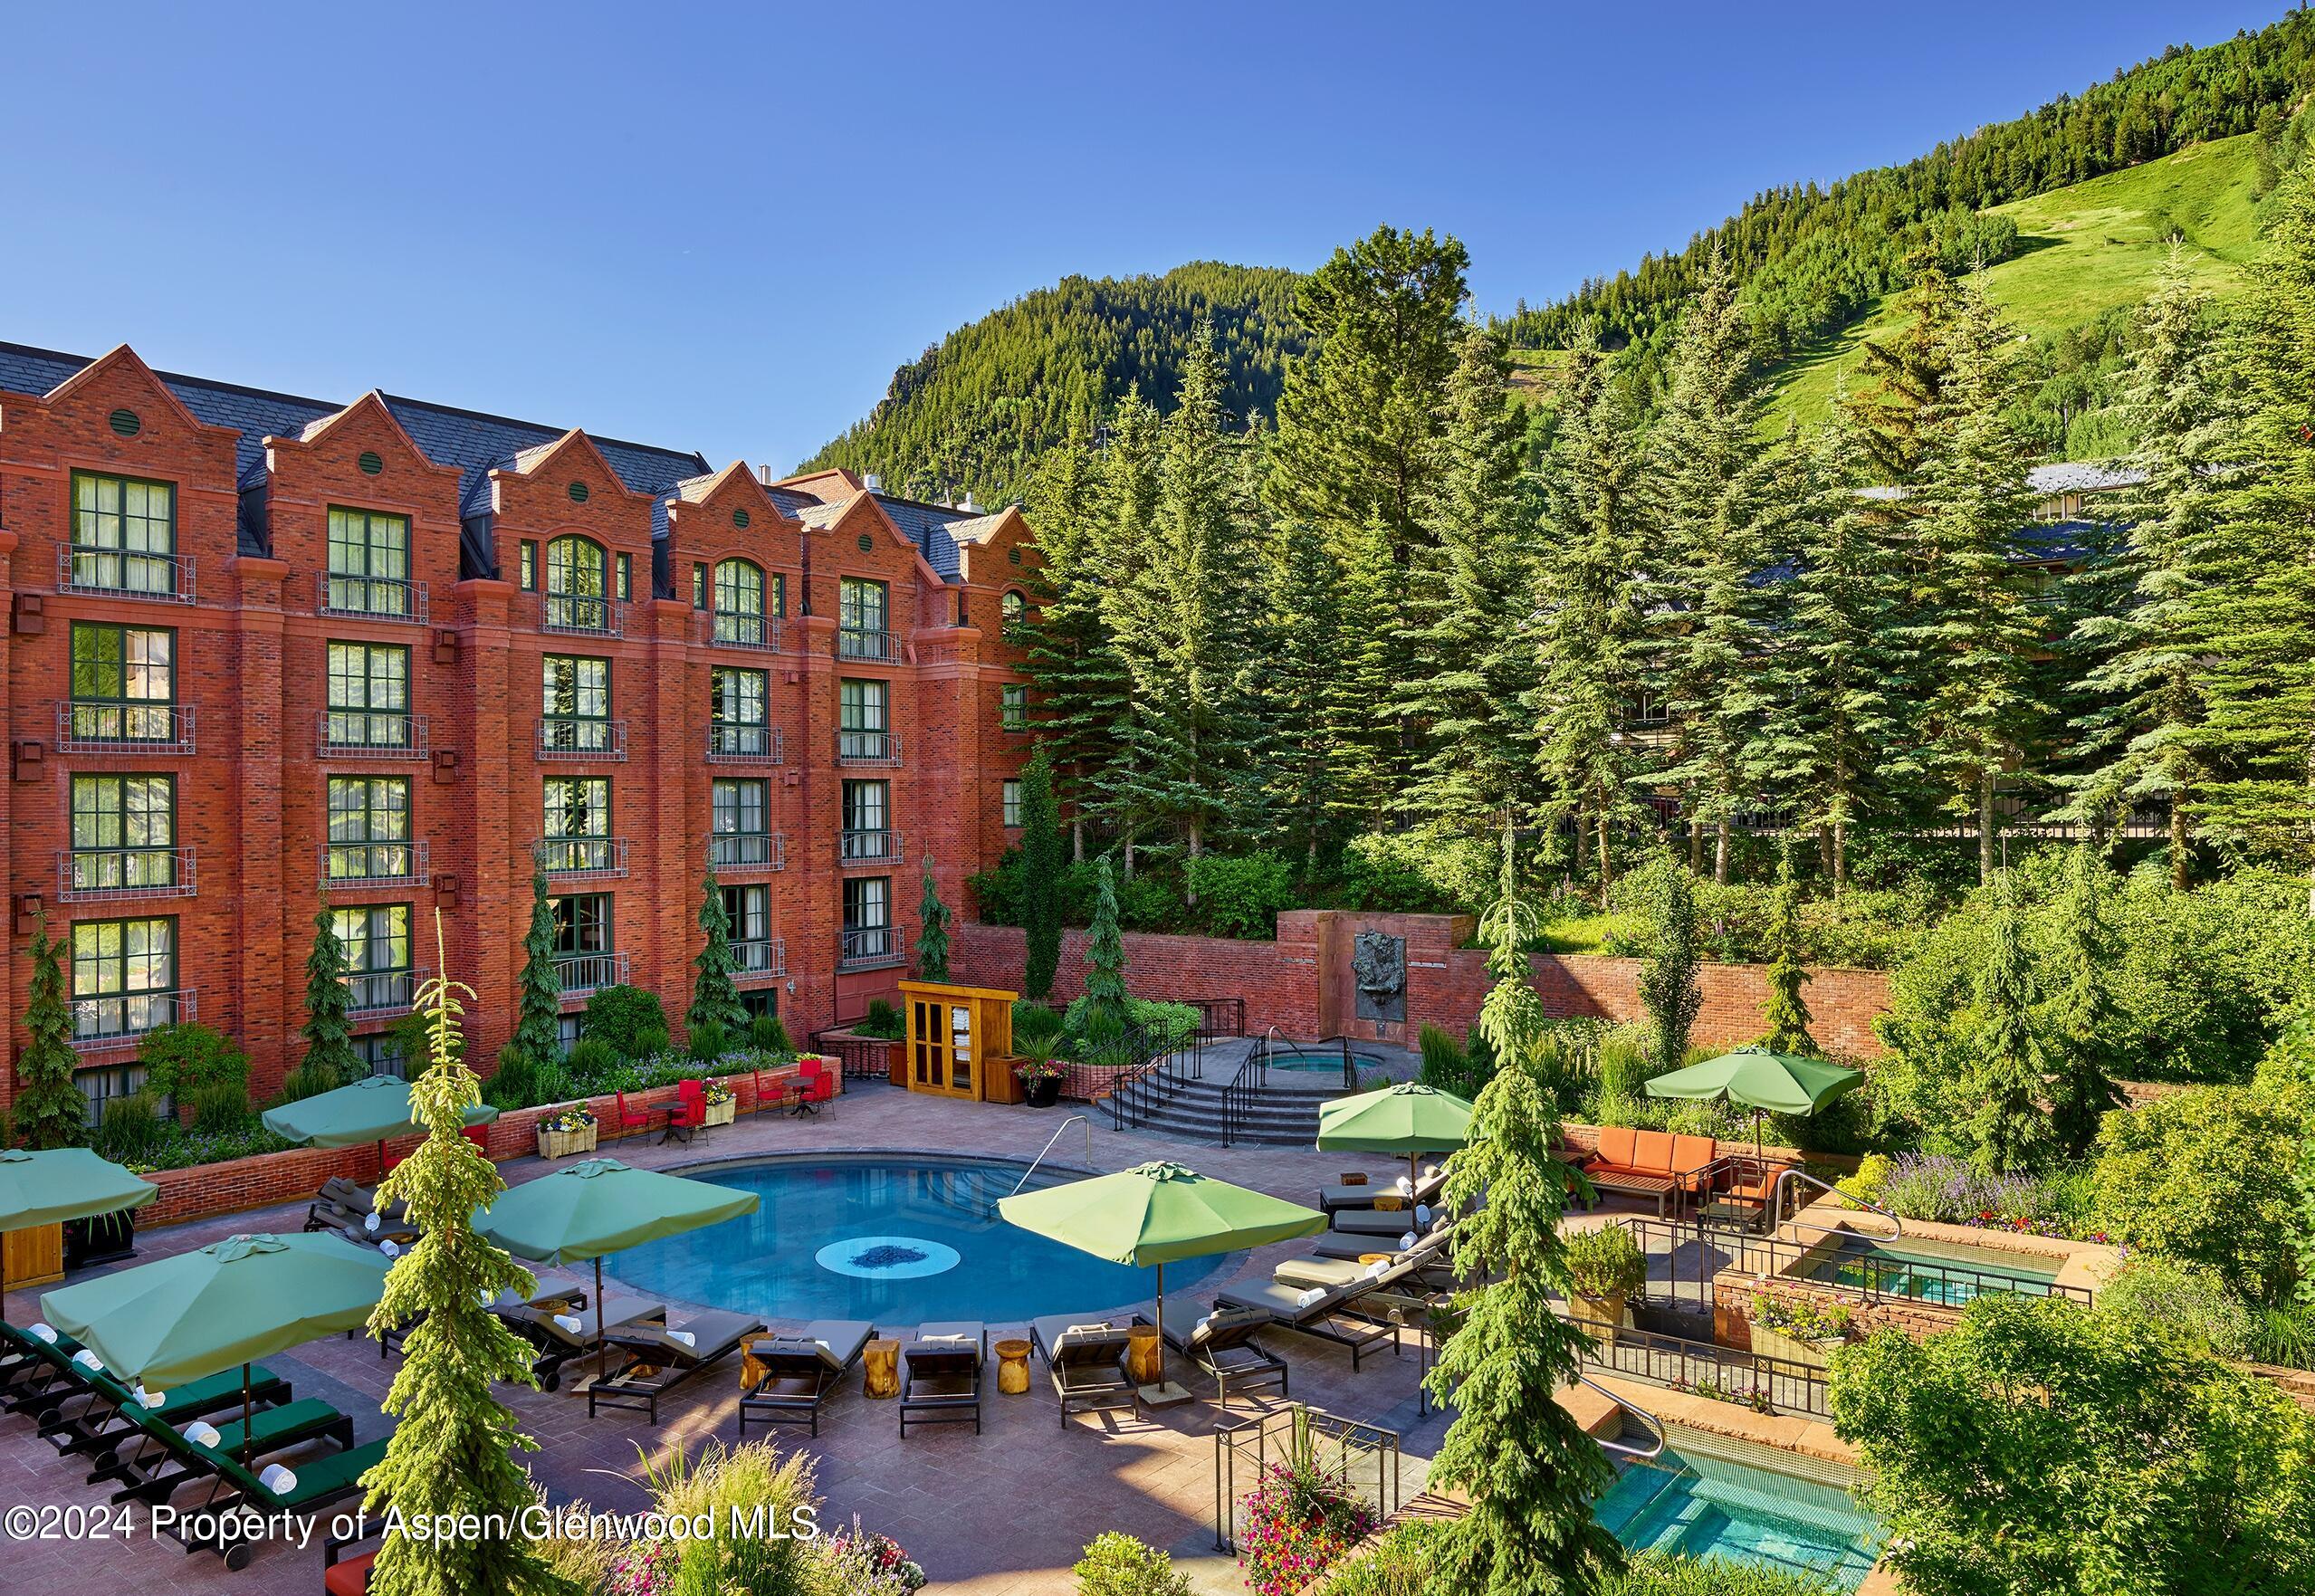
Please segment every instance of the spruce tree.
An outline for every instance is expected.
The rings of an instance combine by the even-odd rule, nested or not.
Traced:
[[[1851,400],[1882,485],[1899,485],[1908,481],[1919,466],[1924,448],[1920,434],[1925,416],[1941,404],[1953,361],[1952,334],[1960,311],[1960,296],[1954,282],[1925,249],[1908,261],[1909,282],[1891,304],[1899,322],[1896,331],[1883,340],[1863,339],[1860,349],[1859,372],[1870,384]]]
[[[950,912],[940,897],[933,873],[932,855],[928,852],[923,860],[919,934],[917,951],[918,980],[935,984],[950,981]]]
[[[1263,587],[1270,600],[1265,646],[1256,666],[1256,690],[1266,735],[1263,768],[1268,785],[1268,804],[1289,851],[1303,861],[1306,875],[1316,875],[1322,854],[1353,812],[1343,767],[1355,740],[1352,721],[1354,695],[1347,690],[1343,660],[1348,645],[1342,623],[1343,571],[1322,534],[1306,521],[1277,521],[1266,546]]]
[[[366,1072],[352,1045],[349,1021],[350,994],[345,979],[349,970],[344,945],[335,932],[334,912],[325,894],[314,919],[314,940],[306,962],[306,1018],[300,1031],[307,1046],[301,1067],[337,1085],[350,1082]]]
[[[1496,334],[1477,326],[1463,329],[1445,398],[1446,427],[1439,446],[1438,482],[1421,507],[1428,545],[1417,550],[1409,584],[1409,655],[1421,674],[1404,684],[1397,704],[1401,714],[1422,731],[1424,753],[1397,806],[1411,817],[1510,830],[1532,791],[1535,741],[1530,704],[1538,683],[1538,654],[1528,624],[1534,606],[1538,496],[1526,464],[1526,413],[1510,397],[1507,364]]]
[[[464,1113],[481,1101],[480,1082],[462,1062],[455,1040],[463,1005],[474,993],[445,973],[424,983],[416,1005],[430,1020],[430,1062],[411,1082],[412,1115],[427,1132],[416,1150],[387,1174],[378,1191],[379,1205],[405,1203],[422,1237],[397,1259],[368,1326],[374,1338],[407,1325],[403,1358],[383,1405],[397,1420],[382,1459],[363,1477],[371,1514],[392,1507],[412,1521],[436,1522],[471,1517],[485,1526],[478,1535],[387,1535],[368,1576],[371,1596],[468,1596],[476,1591],[563,1593],[571,1590],[520,1532],[493,1531],[493,1524],[517,1525],[538,1491],[514,1454],[536,1448],[492,1390],[493,1380],[535,1387],[531,1347],[497,1319],[487,1305],[504,1291],[527,1298],[538,1288],[531,1275],[474,1230],[473,1215],[505,1189],[494,1165],[462,1134]],[[437,913],[437,957],[444,951]]]
[[[1049,995],[1057,968],[1062,937],[1063,905],[1062,852],[1048,757],[1040,741],[1023,771],[1021,795],[1023,831],[1021,874],[1022,914],[1026,933],[1026,961],[1023,980],[1023,993],[1033,1001],[1042,1001]]]
[[[1992,1173],[2030,1171],[2044,1160],[2051,1148],[2051,1123],[2043,1104],[2044,1084],[2041,1046],[2034,1029],[2038,983],[2024,942],[2024,918],[2014,876],[2003,870],[1993,883],[1994,906],[1985,954],[1974,980],[1975,1029],[1965,1076],[1965,1092],[1973,1105],[1967,1123],[1976,1163]]]
[[[1097,785],[1116,757],[1116,726],[1130,692],[1105,613],[1105,593],[1117,574],[1107,522],[1108,506],[1103,473],[1090,443],[1090,420],[1081,415],[1073,420],[1067,438],[1042,460],[1030,496],[1030,511],[1041,559],[1030,579],[1035,614],[1009,628],[1009,639],[1022,648],[1023,667],[1037,686],[1040,736],[1047,740],[1070,815],[1073,857],[1084,858],[1086,818],[1098,799]]]
[[[1107,855],[1096,861],[1095,903],[1086,947],[1085,994],[1090,1034],[1095,1034],[1095,1025],[1112,1019],[1120,1032],[1130,1023],[1128,992],[1123,977],[1126,960],[1122,941],[1113,872]]]
[[[1788,847],[1780,862],[1780,872],[1772,902],[1769,939],[1773,960],[1767,973],[1769,997],[1764,1009],[1765,1044],[1771,1052],[1814,1057],[1822,1051],[1807,1028],[1813,1018],[1801,989],[1812,979],[1805,964],[1800,913],[1800,892]]]
[[[1594,1589],[1602,1575],[1621,1566],[1621,1548],[1593,1518],[1591,1503],[1615,1477],[1605,1454],[1556,1399],[1581,1371],[1587,1338],[1556,1312],[1554,1299],[1571,1293],[1561,1229],[1570,1175],[1553,1154],[1560,1126],[1554,1104],[1530,1067],[1499,1067],[1478,1094],[1468,1144],[1449,1160],[1446,1200],[1468,1215],[1457,1230],[1456,1267],[1468,1284],[1454,1296],[1460,1326],[1445,1343],[1425,1383],[1456,1414],[1430,1466],[1431,1486],[1460,1492],[1470,1507],[1432,1543],[1430,1589],[1470,1596],[1554,1596]],[[1532,985],[1526,945],[1533,920],[1507,891],[1486,918],[1489,970],[1497,979],[1482,1005],[1479,1030],[1505,1063],[1530,1060],[1545,1019]]]
[[[1602,903],[1616,878],[1612,838],[1642,809],[1630,785],[1639,772],[1640,645],[1644,613],[1640,569],[1638,428],[1627,392],[1588,331],[1569,354],[1560,391],[1560,431],[1544,471],[1545,524],[1533,608],[1540,681],[1530,700],[1548,816],[1579,829],[1595,828]]]
[[[2129,351],[2119,406],[2138,442],[2123,465],[2145,480],[2118,495],[2117,516],[2128,529],[2111,569],[2090,568],[2076,582],[2093,590],[2071,640],[2085,660],[2073,759],[2081,765],[2057,817],[2102,830],[2124,821],[2141,804],[2167,810],[2169,868],[2174,887],[2186,888],[2190,870],[2189,815],[2205,772],[2195,742],[2205,720],[2199,628],[2227,473],[2240,456],[2239,414],[2228,388],[2214,301],[2195,282],[2176,241],[2138,317],[2138,343]]]
[[[695,971],[694,992],[685,1025],[693,1031],[711,1023],[734,1040],[745,1035],[751,1021],[733,979],[738,964],[731,945],[732,923],[713,865],[709,865],[703,882],[702,902],[697,919],[703,938],[702,949],[693,960]]]
[[[512,1043],[533,1060],[542,1063],[560,1056],[560,978],[554,963],[555,931],[545,872],[535,869],[532,883],[533,902],[530,925],[523,943],[525,960],[518,978],[518,1010]]]
[[[30,951],[32,968],[24,1021],[28,1041],[15,1063],[16,1083],[12,1113],[13,1127],[26,1147],[37,1151],[79,1145],[86,1142],[86,1101],[74,1082],[78,1059],[70,1044],[74,1023],[65,994],[61,943],[49,939],[45,914],[37,917]]]
[[[1142,831],[1154,821],[1137,786],[1123,779],[1128,759],[1124,740],[1132,723],[1137,686],[1119,633],[1132,626],[1131,605],[1142,588],[1141,575],[1157,556],[1156,521],[1163,434],[1159,412],[1135,391],[1129,391],[1113,415],[1100,464],[1096,584],[1107,656],[1104,667],[1114,688],[1108,700],[1107,761],[1076,784],[1081,799],[1115,833],[1123,846],[1124,874],[1132,876]]]
[[[1728,267],[1717,253],[1680,322],[1666,404],[1650,439],[1647,512],[1651,532],[1651,608],[1660,618],[1652,674],[1678,738],[1675,760],[1662,779],[1681,789],[1686,814],[1714,835],[1713,877],[1727,881],[1733,820],[1757,793],[1763,763],[1760,726],[1769,702],[1762,677],[1764,586],[1758,581],[1781,514],[1775,455],[1760,437],[1767,396],[1755,369],[1751,333]]]
[[[2116,1040],[2126,1024],[2111,988],[2111,973],[2120,955],[2119,942],[2109,913],[2109,873],[2085,843],[2074,848],[2058,924],[2046,1025],[2051,1129],[2061,1157],[2077,1160],[2089,1152],[2097,1140],[2103,1115],[2126,1102],[2113,1074],[2120,1061]]]
[[[1678,860],[1666,854],[1652,863],[1645,899],[1650,918],[1649,951],[1637,981],[1638,994],[1650,1024],[1650,1050],[1658,1071],[1682,1068],[1694,1021],[1701,1008],[1702,996],[1697,974],[1702,961],[1698,941],[1698,922],[1690,874]]]

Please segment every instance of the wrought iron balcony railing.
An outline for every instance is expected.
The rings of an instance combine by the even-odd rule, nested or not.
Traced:
[[[838,730],[837,757],[839,765],[898,767],[902,762],[901,741],[897,733],[882,730]]]
[[[784,765],[784,737],[782,729],[758,723],[710,722],[707,737],[706,758],[710,763],[751,763]]]
[[[428,756],[428,724],[426,717],[397,711],[333,709],[321,712],[319,723],[317,755],[323,758],[397,759],[422,760]]]
[[[840,626],[837,634],[837,655],[840,659],[887,663],[895,662],[899,657],[895,635],[887,629],[866,626]]]
[[[785,942],[783,938],[735,940],[729,944],[735,960],[734,980],[740,981],[781,978],[787,974]]]
[[[589,595],[542,593],[536,595],[535,611],[540,630],[551,633],[616,636],[623,634],[625,604],[607,597]]]
[[[365,1018],[409,1010],[414,1006],[415,993],[431,974],[429,970],[394,970],[349,972],[341,978],[349,991],[349,1010],[351,1015]]]
[[[122,847],[60,850],[59,856],[59,898],[67,902],[102,902],[148,898],[196,895],[195,849],[187,846]]]
[[[425,623],[429,619],[428,588],[425,582],[380,577],[323,574],[318,577],[318,607],[324,615]]]
[[[627,873],[628,840],[616,837],[576,836],[544,838],[533,845],[534,862],[552,879],[623,878]]]
[[[195,562],[190,556],[77,545],[58,548],[58,590],[186,604],[194,603]]]
[[[180,989],[126,992],[76,998],[72,1002],[72,1027],[71,1044],[75,1049],[91,1050],[127,1045],[139,1037],[168,1025],[193,1022],[198,1014],[194,989]]]
[[[887,828],[846,828],[839,832],[839,863],[845,865],[870,865],[896,863],[902,856],[901,836],[897,831]]]
[[[701,612],[699,631],[702,641],[714,646],[775,652],[782,646],[782,622],[777,616],[719,610]]]
[[[711,833],[708,849],[710,863],[720,870],[781,870],[785,868],[785,838],[783,833]]]
[[[624,951],[559,955],[553,960],[560,988],[566,997],[592,991],[604,987],[627,984],[629,968],[629,955]]]
[[[536,756],[541,760],[624,761],[627,757],[627,727],[625,720],[550,715],[540,717]]]
[[[418,884],[429,876],[428,845],[424,841],[325,842],[319,848],[320,878],[321,886],[354,888]]]
[[[900,927],[894,926],[845,928],[840,933],[838,969],[849,970],[904,963],[904,940]]]
[[[57,743],[59,752],[154,755],[191,755],[195,750],[195,712],[192,707],[175,703],[120,701],[67,700],[57,704]]]

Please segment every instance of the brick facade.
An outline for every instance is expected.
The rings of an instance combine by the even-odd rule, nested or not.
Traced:
[[[432,970],[439,910],[450,970],[481,994],[467,1010],[473,1056],[486,1066],[511,1032],[547,781],[566,777],[607,781],[609,846],[550,885],[554,894],[608,894],[608,948],[684,1027],[718,779],[761,781],[770,844],[718,871],[722,885],[768,888],[766,937],[784,945],[784,969],[741,980],[802,1034],[856,1014],[905,973],[899,958],[842,956],[843,881],[888,879],[891,925],[913,949],[924,857],[951,905],[1004,848],[1000,786],[1026,761],[1024,740],[1002,727],[1000,685],[1020,679],[1001,632],[1007,594],[1024,593],[1038,556],[1022,517],[895,501],[840,473],[770,483],[746,468],[371,394],[340,406],[155,373],[125,347],[92,362],[0,344],[0,578],[12,617],[0,646],[9,702],[10,779],[0,787],[11,915],[0,994],[19,1051],[27,948],[37,915],[65,942],[69,980],[75,924],[173,920],[173,991],[187,1013],[243,1044],[261,1097],[298,1061],[306,959],[330,864],[332,777],[407,783],[408,850],[371,878],[328,880],[332,906],[407,905],[414,970]],[[177,865],[166,888],[92,897],[72,836],[73,778],[107,774],[171,779]],[[115,712],[72,712],[74,623],[173,633],[173,678],[165,705],[138,707],[134,748]],[[81,474],[166,485],[174,547],[159,560],[73,556],[76,483]],[[375,744],[348,748],[328,664],[330,645],[374,645],[387,671],[407,657],[407,695]],[[330,582],[332,511],[397,518],[407,530],[407,568],[386,604]],[[547,747],[545,662],[550,655],[607,661],[608,726],[570,750]],[[711,673],[763,672],[764,746],[710,759]],[[838,765],[840,682],[884,683],[892,761]],[[837,841],[847,779],[889,782],[881,862],[847,862]],[[715,574],[743,563],[764,585],[762,633],[733,636],[717,626]],[[601,597],[558,604],[549,593],[550,550],[567,540],[605,573]],[[884,584],[882,632],[840,626],[846,578]],[[167,1002],[100,1016],[76,987],[76,1013],[100,1030],[167,1018]],[[90,1070],[134,1062],[131,1035],[81,1046]],[[390,1001],[357,1022],[374,1033],[396,1017]],[[375,989],[407,1004],[407,978]]]

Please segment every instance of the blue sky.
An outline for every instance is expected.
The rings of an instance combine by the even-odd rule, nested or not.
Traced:
[[[0,100],[0,339],[92,353],[126,339],[160,367],[331,398],[374,387],[786,468],[872,406],[897,365],[962,321],[1067,273],[1127,274],[1204,258],[1305,267],[1381,222],[1440,228],[1467,242],[1482,308],[1546,300],[1710,225],[1761,187],[1908,158],[1945,137],[2019,113],[2179,42],[2207,43],[2275,19],[2282,4],[1950,0],[1936,8],[1853,5],[1286,5],[531,7],[516,13],[476,1],[461,6],[109,7],[100,33],[72,6],[20,7],[6,24],[12,62]]]

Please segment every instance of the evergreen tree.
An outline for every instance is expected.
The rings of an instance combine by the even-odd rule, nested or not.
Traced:
[[[32,965],[24,1018],[27,1043],[16,1059],[16,1084],[11,1116],[15,1132],[34,1152],[77,1145],[86,1142],[86,1102],[74,1081],[78,1059],[72,1047],[72,1017],[66,999],[61,943],[49,939],[45,915],[37,916],[30,952]]]
[[[1344,660],[1347,645],[1340,607],[1344,574],[1322,534],[1307,522],[1287,519],[1276,523],[1266,547],[1263,587],[1270,600],[1265,647],[1256,667],[1256,692],[1266,734],[1263,765],[1269,784],[1268,801],[1290,852],[1303,859],[1306,874],[1315,875],[1323,851],[1351,812],[1344,766],[1356,740],[1351,722],[1355,696],[1347,690]]]
[[[1641,810],[1629,786],[1637,773],[1637,746],[1626,728],[1634,722],[1641,663],[1636,652],[1643,623],[1637,501],[1640,469],[1636,422],[1625,390],[1588,334],[1570,354],[1561,390],[1561,427],[1544,474],[1545,513],[1534,607],[1541,681],[1530,699],[1549,814],[1579,830],[1595,827],[1602,902],[1615,880],[1612,837]]]
[[[351,995],[345,980],[349,970],[343,943],[336,933],[334,911],[324,894],[314,920],[314,940],[306,962],[306,1018],[300,1031],[307,1046],[301,1066],[337,1085],[349,1082],[367,1073],[352,1044],[349,1017]]]
[[[1510,830],[1530,786],[1536,746],[1529,706],[1538,683],[1538,655],[1526,624],[1535,600],[1537,496],[1525,461],[1526,410],[1510,399],[1507,362],[1495,335],[1470,326],[1459,337],[1458,363],[1449,380],[1438,482],[1421,507],[1428,545],[1418,549],[1410,578],[1408,653],[1422,675],[1403,685],[1399,711],[1423,731],[1425,752],[1398,805],[1410,815]]]
[[[1687,815],[1715,836],[1713,879],[1727,883],[1733,817],[1754,799],[1762,766],[1761,722],[1768,702],[1761,675],[1763,588],[1756,578],[1771,546],[1778,509],[1775,457],[1760,438],[1767,396],[1755,368],[1751,336],[1727,263],[1716,255],[1680,323],[1667,402],[1650,439],[1648,514],[1654,538],[1652,608],[1663,619],[1653,674],[1679,738],[1676,760],[1663,778],[1681,788]]]
[[[738,963],[731,947],[732,922],[712,863],[704,877],[698,923],[703,935],[703,948],[694,960],[695,974],[693,999],[686,1015],[686,1026],[693,1030],[713,1023],[728,1037],[738,1038],[745,1034],[751,1021],[733,979]]]
[[[380,1184],[378,1204],[406,1204],[422,1238],[396,1260],[368,1327],[374,1338],[407,1325],[403,1358],[383,1406],[397,1419],[383,1458],[363,1477],[373,1515],[389,1506],[416,1522],[474,1518],[486,1527],[475,1535],[387,1535],[368,1576],[372,1596],[467,1596],[475,1591],[563,1593],[571,1590],[521,1534],[491,1527],[517,1524],[538,1494],[514,1453],[536,1448],[491,1388],[493,1380],[535,1387],[531,1348],[497,1319],[487,1305],[503,1291],[531,1296],[538,1283],[503,1251],[475,1234],[472,1217],[505,1189],[494,1165],[462,1134],[464,1113],[481,1101],[480,1085],[454,1043],[467,988],[444,974],[424,983],[416,1005],[431,1021],[430,1063],[411,1083],[412,1118],[426,1127],[426,1138]]]
[[[1062,852],[1048,757],[1040,741],[1021,777],[1022,856],[1022,912],[1027,950],[1022,991],[1032,1001],[1042,1001],[1049,995],[1057,968],[1062,937],[1063,911]]]
[[[1121,1032],[1131,1020],[1128,995],[1123,974],[1126,961],[1122,941],[1113,873],[1106,855],[1096,861],[1095,898],[1086,949],[1085,996],[1089,1031],[1112,1020]]]
[[[1927,445],[1921,435],[1926,419],[1942,405],[1954,358],[1954,335],[1961,312],[1961,296],[1951,277],[1925,250],[1908,263],[1910,281],[1893,303],[1900,323],[1886,340],[1863,339],[1860,350],[1860,370],[1871,385],[1852,397],[1855,416],[1882,484],[1904,484],[1919,469]]]
[[[2126,1025],[2111,989],[2111,977],[2121,951],[2108,913],[2109,873],[2086,843],[2074,849],[2059,928],[2047,1027],[2051,1130],[2061,1155],[2070,1160],[2084,1157],[2096,1142],[2103,1114],[2124,1104],[2125,1097],[2114,1080],[2118,1039]]]
[[[1973,985],[1976,1023],[1966,1079],[1966,1094],[1974,1105],[1967,1122],[1976,1163],[1991,1172],[2011,1172],[2034,1169],[2050,1152],[2051,1124],[2042,1103],[2044,1078],[2033,1018],[2038,989],[2024,943],[2023,914],[2014,877],[2004,870],[1995,878],[1995,911],[1989,928],[1989,944]]]
[[[533,1060],[542,1062],[558,1058],[562,1051],[560,1032],[561,984],[554,961],[555,931],[545,872],[535,869],[532,882],[533,902],[530,925],[523,943],[525,961],[518,978],[518,1012],[512,1043]]]
[[[1133,623],[1129,614],[1143,570],[1156,557],[1156,521],[1163,437],[1158,411],[1134,392],[1129,392],[1114,415],[1101,459],[1099,564],[1095,574],[1114,683],[1107,761],[1079,783],[1085,803],[1095,809],[1123,843],[1124,874],[1133,875],[1141,832],[1153,821],[1135,784],[1119,779],[1127,761],[1124,741],[1133,722],[1136,684],[1119,633]]]
[[[1808,1028],[1813,1018],[1801,989],[1812,979],[1805,964],[1800,915],[1800,892],[1788,846],[1781,860],[1779,874],[1772,903],[1769,940],[1774,958],[1766,975],[1770,994],[1764,1011],[1765,1044],[1773,1053],[1809,1056],[1822,1053]]]
[[[1468,1285],[1455,1295],[1461,1326],[1444,1343],[1426,1382],[1435,1398],[1457,1413],[1431,1464],[1431,1485],[1462,1493],[1471,1510],[1445,1529],[1432,1549],[1430,1589],[1472,1596],[1556,1596],[1594,1589],[1601,1575],[1621,1566],[1621,1549],[1593,1516],[1591,1502],[1614,1477],[1605,1455],[1555,1398],[1582,1369],[1583,1333],[1559,1316],[1553,1299],[1571,1291],[1561,1230],[1570,1176],[1552,1153],[1560,1129],[1554,1106],[1530,1067],[1498,1067],[1476,1099],[1470,1139],[1449,1161],[1446,1200],[1470,1215],[1457,1231],[1456,1265]],[[1497,980],[1482,1005],[1479,1028],[1503,1061],[1528,1060],[1545,1025],[1525,952],[1533,918],[1507,892],[1488,915],[1488,965]]]
[[[917,955],[919,980],[942,984],[950,980],[950,912],[940,897],[933,873],[932,857],[929,852],[923,857],[922,880],[923,893],[920,907],[920,929]]]
[[[1042,559],[1031,578],[1036,614],[1009,629],[1009,639],[1022,648],[1022,666],[1037,686],[1040,736],[1047,740],[1070,817],[1073,857],[1084,858],[1086,821],[1095,798],[1094,785],[1116,757],[1116,731],[1130,692],[1105,613],[1104,595],[1114,576],[1104,478],[1090,443],[1090,420],[1081,415],[1074,420],[1066,441],[1043,458],[1032,492],[1030,511]]]
[[[2121,821],[2139,804],[2160,804],[2169,815],[2169,863],[2173,886],[2184,890],[2189,876],[2188,815],[2204,775],[2195,741],[2204,721],[2197,632],[2226,471],[2239,456],[2238,413],[2227,388],[2213,301],[2193,279],[2176,240],[2152,294],[2138,313],[2139,343],[2130,351],[2120,406],[2138,442],[2124,465],[2146,480],[2121,494],[2115,514],[2127,527],[2121,550],[2109,567],[2091,566],[2075,584],[2095,589],[2072,639],[2088,659],[2081,687],[2090,704],[2073,723],[2080,732],[2074,756],[2085,768],[2069,780],[2069,798],[2058,817],[2104,830]]]
[[[1650,921],[1649,951],[1637,982],[1638,994],[1650,1019],[1651,1052],[1659,1071],[1681,1068],[1703,999],[1696,974],[1703,960],[1698,944],[1698,923],[1690,874],[1669,854],[1653,862],[1646,896]]]

